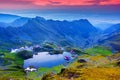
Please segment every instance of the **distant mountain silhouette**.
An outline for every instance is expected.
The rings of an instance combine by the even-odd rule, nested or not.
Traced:
[[[28,20],[30,20],[32,18],[22,17],[20,18],[19,18],[14,21],[10,23],[9,22],[9,26],[15,27],[19,27],[22,26],[28,22]]]
[[[115,24],[111,23],[102,22],[102,23],[95,24],[95,28],[96,27],[102,30],[105,30]]]
[[[8,14],[4,14],[0,13],[0,22],[10,23],[11,22],[19,18],[20,18],[20,16]]]
[[[39,44],[44,42],[45,41],[49,41],[54,42],[60,45],[64,46],[69,45],[81,47],[88,47],[92,45],[96,42],[97,37],[96,34],[99,34],[97,29],[86,19],[82,19],[78,20],[70,21],[47,20],[41,17],[37,17],[35,18],[20,18],[14,21],[12,24],[15,24],[8,27],[1,27],[0,30],[0,41],[5,42],[12,44],[18,44],[18,45],[22,43],[34,43]],[[16,27],[12,27],[12,26],[16,26]],[[17,27],[18,25],[20,27]]]
[[[65,21],[53,20],[47,20],[42,17],[29,18],[17,16],[12,15],[13,19],[11,20],[16,19],[13,21],[8,23],[4,22],[0,22],[0,48],[3,49],[8,49],[25,45],[38,44],[40,44],[47,41],[49,42],[53,42],[59,45],[64,46],[71,46],[85,48],[90,47],[96,45],[102,45],[111,47],[116,50],[119,50],[120,46],[120,24],[116,24],[104,30],[105,31],[100,30],[92,25],[87,19],[83,19],[70,21],[64,20]],[[7,18],[7,16],[12,16],[10,15],[5,14],[4,17]],[[0,15],[2,15],[1,13]]]
[[[0,21],[0,26],[3,27],[10,27],[8,26],[15,27],[20,27],[24,25],[24,24],[28,22],[28,20],[32,19],[30,18],[25,17],[21,17],[9,23],[1,22]]]
[[[101,37],[98,41],[100,44],[103,44],[107,46],[110,46],[114,49],[118,51],[120,51],[120,24],[116,24],[112,26],[104,31]]]
[[[113,25],[104,31],[104,33],[109,34],[116,32],[120,30],[120,23],[118,24]]]

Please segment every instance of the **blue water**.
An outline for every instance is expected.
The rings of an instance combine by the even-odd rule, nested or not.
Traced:
[[[37,68],[42,67],[48,67],[48,68],[62,64],[66,63],[67,62],[64,58],[64,56],[68,56],[71,57],[72,55],[68,52],[64,52],[63,54],[53,55],[48,54],[48,52],[39,52],[38,55],[33,55],[33,58],[32,58],[25,60],[24,61],[24,68],[26,68],[30,66],[33,66]],[[71,58],[71,60],[72,60],[72,59]]]

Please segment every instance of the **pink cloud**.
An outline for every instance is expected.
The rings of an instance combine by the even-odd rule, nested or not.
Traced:
[[[33,0],[33,2],[32,3],[36,5],[40,5],[44,6],[51,5],[111,5],[120,4],[120,0]]]
[[[0,8],[9,8],[7,9],[12,8],[10,9],[15,8],[20,8],[18,9],[22,8],[20,9],[29,8],[38,8],[42,7],[55,6],[66,6],[64,5],[68,6],[72,6],[87,5],[116,5],[120,4],[120,0],[0,0]]]
[[[100,4],[101,5],[116,5],[120,4],[120,0],[103,0],[105,1],[101,1]]]
[[[43,6],[50,5],[93,5],[94,4],[94,0],[73,0],[75,1],[71,0],[34,0],[33,3],[33,4],[38,5],[45,5]],[[90,1],[92,2],[89,2]]]

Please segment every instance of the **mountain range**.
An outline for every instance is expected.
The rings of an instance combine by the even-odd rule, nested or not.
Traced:
[[[8,19],[8,22],[4,21],[7,16],[5,13],[3,21],[1,18],[0,25],[0,42],[1,48],[6,49],[7,46],[8,50],[10,48],[18,47],[22,45],[40,44],[46,41],[51,42],[53,42],[59,45],[64,46],[68,46],[66,45],[78,47],[85,48],[100,44],[101,45],[111,45],[110,41],[113,40],[112,38],[116,39],[112,42],[112,43],[116,41],[117,38],[118,41],[120,28],[120,24],[113,25],[105,30],[103,31],[100,30],[93,26],[87,19],[83,19],[70,21],[64,20],[65,21],[53,20],[47,20],[41,17],[30,18],[17,16],[15,15],[8,15],[11,19]],[[12,23],[11,20],[13,20]],[[1,17],[1,13],[0,15]],[[13,19],[12,18],[13,16]]]
[[[120,24],[116,24],[114,25],[113,25],[104,31],[103,31],[102,35],[98,41],[98,43],[106,46],[110,46],[114,49],[118,51],[120,51]]]
[[[101,30],[105,30],[115,24],[111,23],[105,22],[100,22],[102,23],[94,24],[95,27],[101,29]]]
[[[17,19],[21,17],[21,16],[14,15],[8,14],[4,14],[0,13],[0,22],[3,22],[8,23],[12,22]]]

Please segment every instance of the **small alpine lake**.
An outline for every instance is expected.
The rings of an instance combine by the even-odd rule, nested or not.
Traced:
[[[69,62],[70,61],[74,60],[73,59],[72,56],[73,55],[68,52],[63,52],[63,54],[59,54],[55,55],[57,54],[52,55],[48,53],[50,52],[40,52],[36,55],[33,55],[33,58],[32,58],[25,60],[24,59],[24,63],[23,67],[26,68],[30,66],[33,66],[37,68],[44,67],[51,68],[51,67],[63,64],[67,63],[68,61],[64,59],[65,56],[71,57],[70,58]]]

